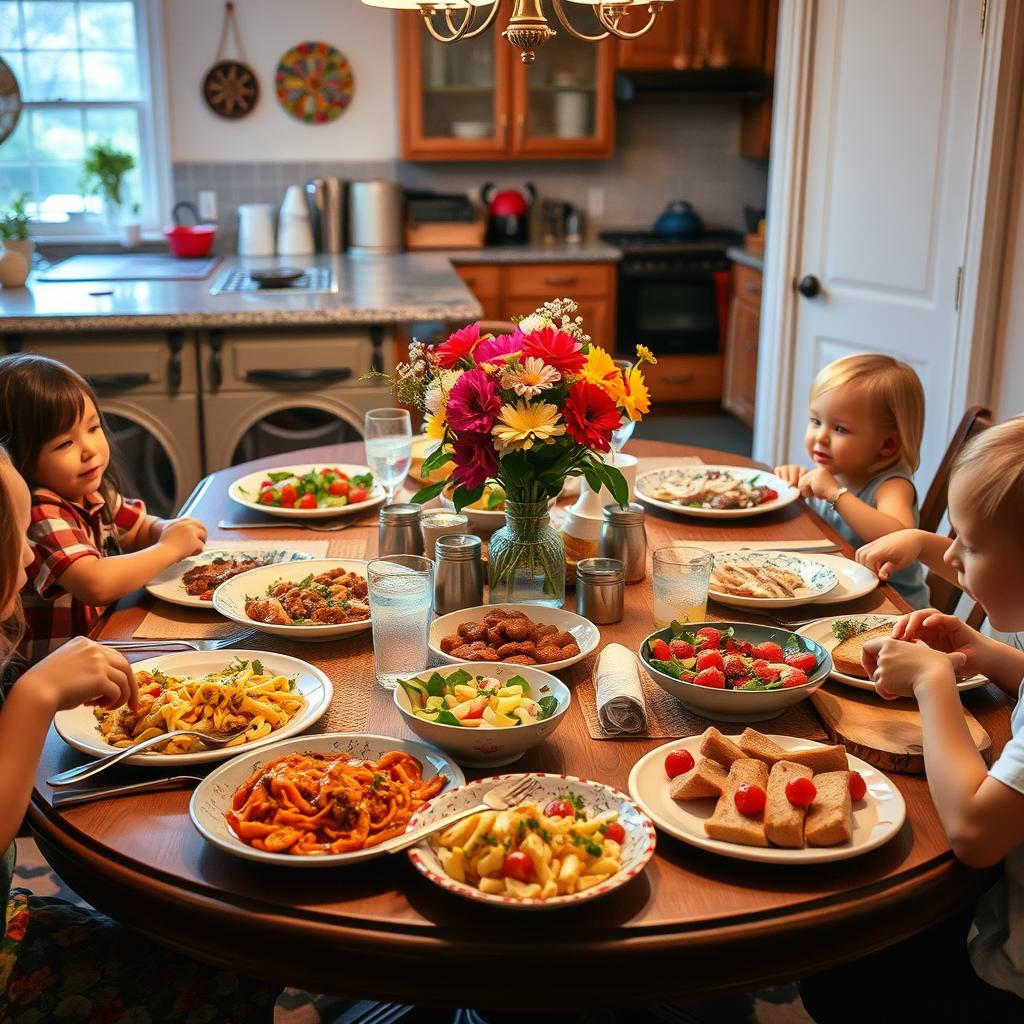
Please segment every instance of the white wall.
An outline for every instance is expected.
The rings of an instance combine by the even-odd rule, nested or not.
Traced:
[[[213,115],[201,97],[201,82],[214,59],[225,6],[214,0],[165,0],[165,31],[171,114],[172,159],[176,162],[347,160],[387,160],[397,156],[397,113],[395,93],[394,12],[368,7],[357,0],[236,0],[235,7],[248,60],[260,80],[261,98],[252,115],[235,122]],[[356,84],[351,106],[335,121],[326,125],[307,125],[290,117],[277,102],[273,80],[279,57],[292,46],[306,40],[324,41],[338,48],[352,64]],[[237,56],[229,45],[227,57]]]

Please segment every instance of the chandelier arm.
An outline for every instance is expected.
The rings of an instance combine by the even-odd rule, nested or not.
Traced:
[[[608,38],[611,32],[602,22],[602,25],[606,30],[600,34],[594,35],[590,35],[582,33],[575,28],[570,22],[564,12],[561,4],[561,0],[552,0],[552,5],[560,23],[570,34],[581,41],[592,42],[597,42]],[[598,13],[597,17],[600,23],[600,16]]]
[[[419,8],[426,29],[432,38],[441,43],[451,43],[457,41],[463,37],[469,26],[475,9],[471,6],[467,9],[462,25],[457,29],[451,18],[449,9],[445,8],[445,18],[451,35],[444,35],[436,29],[433,23],[433,15],[439,11],[438,5],[431,3],[420,3]]]
[[[444,10],[444,18],[449,31],[453,33],[453,41],[469,38],[467,34],[470,30],[474,21],[477,8],[470,3],[466,12],[460,25],[456,27],[452,18],[452,13],[453,7],[449,5],[445,5]]]
[[[610,9],[602,2],[597,5],[595,13],[600,24],[610,34],[620,39],[631,40],[644,36],[653,26],[663,6],[655,1],[649,5],[650,16],[648,22],[640,29],[633,31],[624,30],[611,22],[611,17],[622,16],[621,4],[616,4]]]
[[[490,11],[481,25],[460,37],[465,40],[477,37],[489,28],[494,21],[498,12],[502,0],[494,0]]]

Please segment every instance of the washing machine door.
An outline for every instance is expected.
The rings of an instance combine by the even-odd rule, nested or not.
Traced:
[[[265,413],[249,425],[235,445],[231,458],[232,465],[300,449],[362,440],[362,431],[339,411],[313,405],[284,403],[284,407]]]

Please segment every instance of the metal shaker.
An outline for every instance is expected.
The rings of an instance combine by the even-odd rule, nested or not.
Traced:
[[[596,624],[618,623],[623,618],[624,590],[625,585],[623,562],[617,558],[584,558],[577,563],[576,587],[577,613]]]
[[[599,546],[599,552],[602,557],[618,559],[623,562],[626,583],[641,582],[646,576],[647,542],[644,524],[644,507],[637,503],[629,503],[625,509],[613,503],[604,506]]]
[[[381,508],[379,515],[379,542],[378,557],[397,554],[424,555],[424,543],[420,522],[421,506],[414,503],[395,503]]]
[[[439,537],[435,543],[435,577],[434,608],[436,615],[442,615],[483,604],[483,572],[481,539],[475,535],[453,534]]]

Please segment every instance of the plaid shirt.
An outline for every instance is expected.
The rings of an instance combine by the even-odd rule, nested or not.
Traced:
[[[119,498],[112,522],[105,510],[105,504],[99,493],[88,494],[81,504],[73,503],[48,490],[39,489],[33,492],[29,537],[35,558],[27,570],[28,581],[22,592],[27,629],[20,653],[29,664],[33,664],[74,636],[87,634],[105,609],[88,605],[72,597],[59,583],[60,577],[75,562],[84,556],[100,557],[121,554],[120,538],[146,513],[142,501]]]

